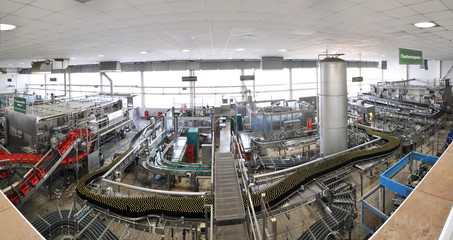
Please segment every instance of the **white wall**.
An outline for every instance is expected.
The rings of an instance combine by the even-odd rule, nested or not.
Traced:
[[[428,62],[428,70],[422,69],[420,69],[420,65],[408,65],[408,69],[409,71],[408,73],[409,79],[415,79],[415,81],[411,81],[410,85],[432,85],[434,81],[439,79],[440,77],[440,61],[436,61],[430,60]]]
[[[448,60],[450,61],[441,61],[441,67],[440,65],[441,71],[441,76],[443,76],[453,65],[453,60]],[[451,77],[453,77],[453,72],[452,72],[448,75]]]
[[[383,80],[386,81],[396,81],[405,80],[407,77],[406,65],[400,65],[398,61],[387,60],[387,69],[385,70],[383,70]]]
[[[361,72],[358,68],[347,68],[348,96],[355,96],[362,89],[361,93],[369,91],[369,85],[382,81],[397,81],[412,78],[418,79],[421,84],[429,80],[437,79],[453,65],[453,61],[428,61],[428,70],[421,70],[418,65],[407,66],[399,65],[398,61],[387,60],[387,71],[379,68],[363,68]],[[163,108],[180,107],[182,103],[190,103],[189,88],[185,89],[181,87],[189,87],[188,83],[181,81],[181,76],[189,76],[189,71],[172,71],[164,72],[144,72],[145,100],[144,107],[139,100],[140,109],[149,108]],[[253,90],[253,81],[239,82],[240,70],[211,70],[207,71],[194,71],[198,79],[196,83],[196,105],[220,105],[222,95],[230,96],[234,95],[240,99],[241,84],[244,84],[247,89]],[[13,92],[15,88],[22,90],[29,86],[31,92],[35,92],[43,97],[48,96],[52,93],[59,95],[63,94],[63,74],[48,74],[45,79],[44,75],[38,74],[23,75],[17,74],[2,74],[0,78],[0,92]],[[286,69],[282,71],[263,71],[250,69],[245,71],[245,74],[256,74],[256,96],[258,100],[284,98],[289,100],[289,71]],[[102,88],[99,73],[73,73],[71,77],[71,97],[82,96],[102,92],[110,92],[108,80],[102,81],[106,86]],[[312,68],[292,69],[293,79],[293,100],[305,96],[311,96],[316,94],[316,69]],[[141,74],[137,72],[123,72],[119,73],[108,73],[113,80],[115,93],[126,93],[141,94]],[[351,78],[362,75],[365,80],[361,83],[352,83]],[[50,77],[57,77],[57,82],[49,82]],[[14,79],[11,83],[6,82],[8,78]],[[47,87],[43,87],[46,82]]]
[[[27,75],[13,74],[0,74],[0,93],[13,93],[16,88],[18,91],[22,91],[25,89],[26,85],[29,81],[28,77]],[[6,81],[9,79],[13,80],[10,82]]]

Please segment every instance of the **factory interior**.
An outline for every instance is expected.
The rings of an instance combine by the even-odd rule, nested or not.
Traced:
[[[453,78],[453,0],[95,0],[0,0],[0,239],[101,240],[272,240],[453,239],[453,146],[453,102],[451,82]]]

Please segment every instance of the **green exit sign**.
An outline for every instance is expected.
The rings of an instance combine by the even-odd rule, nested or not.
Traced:
[[[14,97],[14,111],[21,113],[26,114],[26,98],[16,97]]]
[[[357,77],[353,77],[352,79],[352,82],[363,82],[363,77],[361,76]]]
[[[399,48],[399,64],[408,64],[421,65],[423,61],[422,52],[423,51],[414,50]]]

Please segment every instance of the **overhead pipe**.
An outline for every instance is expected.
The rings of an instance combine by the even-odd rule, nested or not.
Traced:
[[[100,73],[101,77],[101,80],[103,75],[107,80],[109,80],[110,84],[110,95],[113,96],[113,82],[111,78],[104,72],[102,72]]]
[[[64,79],[64,93],[65,94],[61,95],[55,97],[66,97],[67,91],[66,82],[67,84],[66,79],[66,69],[63,69]]]

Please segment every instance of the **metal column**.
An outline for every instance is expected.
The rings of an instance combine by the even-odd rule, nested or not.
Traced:
[[[293,85],[292,68],[289,68],[289,91],[290,95],[289,96],[289,100],[293,100]]]
[[[145,86],[144,81],[144,73],[143,71],[139,72],[141,73],[141,90],[140,88],[141,92],[141,109],[145,110],[145,91],[144,84]]]

